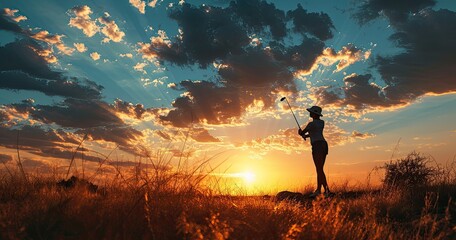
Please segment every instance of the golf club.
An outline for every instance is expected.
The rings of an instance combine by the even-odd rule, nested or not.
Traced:
[[[290,109],[297,124],[299,129],[301,129],[300,125],[291,107],[291,106],[288,101],[286,97],[282,97],[280,100],[280,101],[284,101],[284,99],[287,103]],[[303,136],[303,138],[306,142],[306,137]]]
[[[291,106],[288,101],[286,97],[282,97],[280,100],[280,101],[284,101],[284,99],[287,103],[291,111],[296,122],[298,126],[299,129],[300,127],[300,125],[291,107]]]

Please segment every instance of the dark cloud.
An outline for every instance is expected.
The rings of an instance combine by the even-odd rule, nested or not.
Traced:
[[[209,133],[207,129],[201,128],[195,128],[191,130],[193,131],[192,132],[191,136],[195,141],[200,142],[219,142],[221,141],[217,138],[216,138]]]
[[[39,126],[34,126],[26,125],[16,130],[5,127],[0,128],[0,145],[10,148],[16,148],[16,142],[17,134],[19,134],[20,146],[39,155],[61,157],[68,153],[66,147],[68,143],[75,145],[80,143],[82,136],[86,135],[93,140],[102,140],[118,144],[120,149],[125,150],[130,152],[134,152],[131,142],[144,135],[140,131],[136,130],[124,123],[121,119],[117,117],[114,107],[104,102],[75,99],[67,99],[57,105],[35,105],[28,102],[7,105],[8,109],[24,114],[30,115],[30,119],[49,125],[56,124],[66,129],[50,129],[46,130]]]
[[[78,154],[77,152],[75,156],[76,145],[73,149],[65,149],[58,147],[50,147],[42,149],[41,150],[40,152],[33,152],[34,154],[45,157],[52,157],[64,159],[71,160],[73,156],[77,157],[78,158],[82,158],[86,161],[97,162],[101,162],[105,160],[105,158],[103,158],[91,155],[84,149],[78,149]]]
[[[321,106],[329,105],[333,105],[340,106],[343,102],[343,96],[339,93],[343,91],[337,91],[342,89],[332,89],[331,87],[327,86],[323,86],[321,87],[314,88],[312,95],[316,100],[318,105],[323,105]]]
[[[321,41],[317,39],[304,37],[300,45],[292,46],[287,47],[280,43],[276,42],[271,43],[271,51],[276,59],[280,61],[283,61],[285,65],[293,68],[297,70],[310,70],[315,63],[316,59],[320,56],[325,48],[325,44]]]
[[[160,116],[160,119],[166,123],[169,123],[177,127],[187,127],[194,123],[201,123],[218,124],[229,123],[241,115],[243,109],[241,105],[240,99],[236,89],[232,88],[229,92],[227,88],[218,86],[214,83],[205,81],[196,82],[188,81],[184,81],[179,84],[188,91],[188,95],[177,98],[172,104],[174,109],[170,110],[168,114],[164,116]]]
[[[293,79],[293,75],[289,68],[282,62],[275,59],[273,55],[268,53],[268,52],[258,48],[253,48],[243,55],[230,55],[224,62],[227,66],[219,69],[219,74],[222,78],[222,82],[229,86],[251,89],[265,88],[265,92],[272,89],[283,90],[295,90]]]
[[[7,14],[7,10],[5,9],[0,9],[0,30],[10,31],[16,33],[24,33],[24,30]]]
[[[420,97],[427,94],[442,94],[456,92],[456,77],[454,73],[454,66],[456,66],[456,46],[453,40],[456,36],[456,13],[445,9],[437,11],[427,9],[409,17],[406,21],[395,26],[396,32],[389,38],[404,50],[398,54],[390,56],[377,56],[372,66],[377,69],[386,85],[384,88],[369,82],[371,75],[352,75],[345,78],[345,87],[340,90],[342,94],[332,91],[328,88],[320,88],[315,91],[315,96],[320,102],[338,105],[351,105],[358,109],[373,107],[390,107],[406,105]]]
[[[62,73],[51,70],[49,66],[47,61],[37,53],[44,50],[40,45],[33,40],[29,39],[23,39],[9,43],[4,46],[0,47],[0,56],[9,56],[0,58],[0,71],[20,71],[28,74],[35,77],[53,80],[57,80],[62,77]]]
[[[68,98],[58,105],[37,105],[35,106],[37,110],[32,112],[31,114],[33,118],[47,124],[55,123],[63,127],[78,128],[87,128],[107,126],[121,126],[125,124],[115,113],[112,107],[108,104],[102,101],[92,100],[72,99]]]
[[[143,115],[143,114],[148,110],[144,108],[144,105],[137,103],[139,104],[134,104],[118,99],[117,98],[114,102],[113,106],[116,111],[121,112],[126,114],[135,116],[135,118],[140,119],[141,119]]]
[[[360,5],[357,10],[353,15],[353,16],[360,24],[364,24],[377,18],[381,16],[381,15],[385,15],[390,21],[393,24],[399,23],[407,20],[408,16],[412,13],[416,13],[425,8],[434,6],[437,2],[434,0],[418,0],[408,1],[386,0],[366,0]]]
[[[335,28],[330,17],[325,13],[309,13],[303,8],[301,4],[298,4],[297,9],[287,12],[287,18],[292,19],[294,26],[293,30],[298,33],[307,34],[307,33],[312,35],[323,41],[333,38],[332,29]]]
[[[370,106],[387,106],[393,104],[383,97],[382,88],[373,83],[369,83],[372,77],[370,74],[362,75],[358,75],[354,74],[344,78],[345,85],[344,90],[345,97],[344,104],[348,104],[353,106],[357,109],[361,109]]]
[[[0,146],[16,149],[19,145],[19,150],[23,150],[42,156],[46,156],[64,158],[68,158],[68,154],[64,155],[60,154],[63,152],[72,152],[81,140],[80,136],[74,134],[70,132],[67,132],[61,129],[45,129],[39,126],[33,126],[27,125],[19,129],[13,129],[2,126],[0,129]],[[58,149],[59,152],[53,151],[51,149]]]
[[[14,14],[19,10],[13,10],[6,8],[0,11],[0,30],[4,30],[12,32],[17,34],[22,37],[29,40],[34,39],[46,44],[48,48],[44,50],[40,49],[42,47],[36,47],[29,43],[29,48],[38,53],[45,60],[52,63],[57,62],[57,58],[54,56],[52,46],[55,46],[59,51],[59,52],[67,55],[71,55],[74,51],[74,49],[66,46],[63,42],[62,37],[63,39],[64,35],[52,34],[45,30],[40,31],[36,33],[32,33],[32,31],[28,29],[24,29],[19,26],[16,22],[27,19],[25,16],[21,16],[15,17]]]
[[[97,99],[101,98],[101,90],[104,88],[92,81],[86,79],[82,80],[66,77],[60,72],[51,69],[48,64],[45,57],[41,56],[39,52],[46,51],[41,46],[31,39],[23,39],[5,45],[0,48],[0,55],[9,57],[0,58],[0,88],[14,90],[26,90],[39,91],[50,96],[58,96],[87,99]]]
[[[179,65],[189,65],[198,64],[204,68],[216,61],[224,61],[228,56],[249,54],[246,49],[250,46],[252,39],[248,36],[257,37],[264,36],[264,40],[271,38],[267,33],[271,33],[273,39],[279,41],[290,34],[286,26],[287,18],[284,11],[277,9],[273,4],[257,0],[239,0],[231,2],[229,7],[223,8],[204,5],[199,7],[187,4],[171,10],[169,16],[177,22],[182,33],[179,37],[168,39],[162,32],[158,32],[160,36],[151,38],[151,43],[139,43],[140,47],[139,51],[145,58],[166,61]],[[317,42],[312,42],[306,39],[303,43],[312,45],[304,45],[307,50],[290,48],[289,51],[301,50],[302,60],[309,56],[302,51],[314,51],[312,47],[321,45],[318,41],[332,38],[333,25],[329,16],[323,13],[309,13],[299,5],[297,9],[288,13],[288,18],[295,23],[294,31],[319,38]]]
[[[395,41],[399,47],[403,47],[405,51],[397,55],[388,57],[378,57],[374,66],[377,68],[387,85],[385,89],[386,97],[396,101],[409,101],[425,94],[441,94],[456,91],[456,76],[454,73],[454,66],[456,66],[456,45],[453,43],[456,38],[456,13],[448,10],[440,10],[438,11],[428,10],[414,16],[404,23],[399,26],[397,32],[391,36],[391,40]]]
[[[340,89],[333,89],[326,87],[320,87],[315,90],[313,94],[317,100],[318,104],[323,105],[331,104],[337,106],[351,106],[358,110],[371,107],[388,107],[395,104],[399,104],[399,102],[393,102],[385,97],[382,88],[370,81],[373,76],[369,74],[363,75],[352,74],[344,78],[345,86]]]
[[[269,29],[274,39],[281,39],[287,35],[287,31],[285,19],[285,14],[282,10],[278,10],[273,3],[267,3],[266,1],[254,0],[239,0],[230,2],[230,6],[228,10],[234,12],[242,21],[247,28],[251,28],[254,32],[263,32],[265,27],[269,27]]]
[[[26,125],[19,129],[12,129],[4,127],[0,127],[1,136],[0,139],[0,145],[10,148],[16,148],[16,141],[19,137],[19,145],[27,148],[29,147],[38,149],[42,148],[58,146],[63,147],[62,143],[76,144],[79,143],[79,137],[70,132],[67,132],[61,129],[44,129],[39,126],[34,126]]]
[[[132,141],[137,139],[143,136],[141,132],[129,126],[123,125],[125,126],[102,126],[90,128],[83,129],[76,131],[76,133],[85,134],[93,140],[101,140],[109,142],[113,142],[118,144],[120,149],[129,152],[136,153],[134,147],[131,142]]]
[[[81,81],[75,78],[69,78],[65,80],[49,80],[40,78],[36,78],[26,73],[15,71],[10,71],[6,72],[0,72],[0,88],[12,90],[25,90],[38,91],[50,96],[60,96],[85,99],[97,99],[101,97],[100,94],[102,87],[89,80],[85,80]]]
[[[174,108],[165,116],[159,117],[162,121],[170,123],[175,126],[180,127],[185,127],[193,123],[226,124],[237,122],[245,112],[248,106],[253,104],[255,100],[261,101],[265,110],[271,108],[276,100],[276,96],[280,91],[289,92],[297,92],[290,64],[295,64],[298,68],[299,62],[299,58],[302,57],[302,61],[307,61],[306,65],[299,66],[307,69],[311,67],[315,61],[317,51],[313,50],[305,50],[305,48],[298,52],[299,57],[295,56],[295,61],[288,59],[293,57],[287,52],[294,48],[286,49],[282,52],[278,50],[274,52],[257,48],[249,48],[244,55],[230,55],[224,61],[218,72],[220,77],[218,83],[203,81],[196,82],[188,81],[184,81],[180,83],[180,89],[186,91],[187,94],[176,99],[172,104]],[[284,60],[277,60],[275,56],[279,58]],[[318,45],[319,49],[323,46]],[[304,55],[308,56],[306,59]]]
[[[64,73],[52,69],[49,64],[56,61],[52,48],[44,48],[41,44],[55,45],[60,51],[69,54],[72,50],[63,45],[61,39],[64,35],[52,35],[45,31],[41,31],[35,34],[21,28],[10,19],[0,15],[0,26],[4,30],[11,31],[19,34],[23,38],[0,47],[0,88],[12,90],[27,90],[38,91],[50,96],[61,96],[65,98],[62,102],[51,105],[42,105],[36,104],[32,101],[4,105],[0,112],[1,127],[0,132],[0,145],[9,148],[16,148],[15,140],[19,132],[20,148],[41,156],[48,156],[66,158],[72,154],[73,149],[68,145],[77,144],[85,133],[91,139],[117,143],[121,150],[133,152],[133,147],[130,142],[142,136],[141,132],[130,127],[117,115],[121,113],[131,113],[140,120],[146,110],[141,104],[131,105],[120,100],[111,105],[101,100],[101,92],[103,87],[90,80],[64,76]],[[106,18],[98,20],[106,25],[102,32],[113,41],[121,40],[122,36],[114,22]],[[85,26],[83,20],[89,20],[90,9],[86,7],[71,9],[79,20],[75,22]],[[22,122],[15,124],[17,129],[7,128],[12,124],[6,124],[12,118],[22,118]],[[98,157],[87,155],[87,160],[99,161]],[[63,127],[59,130],[55,125]],[[40,125],[28,125],[32,123]],[[21,17],[18,21],[25,18]]]
[[[176,21],[183,32],[181,38],[175,39],[174,43],[168,43],[161,38],[153,38],[151,44],[142,45],[140,52],[147,56],[156,56],[160,60],[168,61],[180,65],[193,64],[198,63],[201,67],[206,67],[215,60],[225,57],[228,53],[238,53],[242,52],[242,47],[249,44],[249,39],[244,29],[235,21],[230,16],[226,10],[216,7],[202,6],[198,8],[188,4],[183,4],[183,7],[170,11],[169,16]]]
[[[274,5],[265,1],[251,0],[240,1],[232,1],[229,6],[225,8],[206,6],[196,7],[189,4],[184,5],[171,11],[169,16],[177,22],[182,33],[180,37],[170,40],[161,32],[158,37],[153,37],[150,44],[140,43],[142,53],[144,58],[157,59],[180,65],[189,65],[198,64],[203,68],[216,61],[218,70],[218,78],[214,81],[183,81],[178,85],[172,85],[173,89],[187,92],[172,103],[173,109],[158,118],[164,123],[179,127],[187,127],[193,124],[229,124],[239,122],[248,107],[258,103],[265,111],[272,108],[279,92],[297,92],[293,74],[298,71],[310,71],[318,59],[323,53],[325,46],[321,39],[327,39],[332,37],[331,30],[333,26],[330,18],[322,13],[309,13],[300,6],[294,11],[289,11],[289,19],[295,23],[295,30],[304,35],[301,44],[289,46],[280,40],[290,33],[286,27],[287,19],[284,11],[276,9]],[[264,36],[265,43],[251,44],[249,36],[257,38]]]

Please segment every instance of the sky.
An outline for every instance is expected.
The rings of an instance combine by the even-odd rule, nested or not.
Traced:
[[[280,98],[287,97],[301,125],[305,125],[310,119],[306,108],[316,105],[323,107],[324,134],[330,148],[325,167],[329,183],[366,184],[374,174],[379,179],[382,174],[372,169],[394,159],[401,158],[414,150],[430,157],[443,166],[455,160],[456,122],[456,3],[451,0],[420,0],[409,2],[384,0],[309,1],[210,0],[200,1],[131,0],[113,1],[46,1],[4,0],[0,4],[0,160],[5,170],[17,165],[19,149],[22,165],[30,172],[66,172],[72,161],[71,174],[79,174],[83,171],[101,175],[115,172],[114,166],[121,166],[127,172],[140,163],[145,170],[155,167],[159,161],[165,171],[177,171],[204,163],[208,175],[237,180],[235,187],[247,187],[253,191],[270,191],[296,188],[315,183],[316,175],[311,157],[310,143],[297,135],[297,126],[289,108]]]

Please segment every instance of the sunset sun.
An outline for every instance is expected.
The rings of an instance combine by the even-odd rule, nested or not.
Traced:
[[[253,173],[249,171],[245,171],[247,172],[241,173],[241,177],[245,183],[246,185],[250,185],[254,183],[256,178],[256,175]]]

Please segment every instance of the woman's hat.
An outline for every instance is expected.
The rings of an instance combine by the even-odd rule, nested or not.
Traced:
[[[322,108],[318,106],[312,106],[311,108],[307,108],[307,112],[308,111],[311,113],[318,114],[316,115],[323,116],[321,113],[322,112]]]

